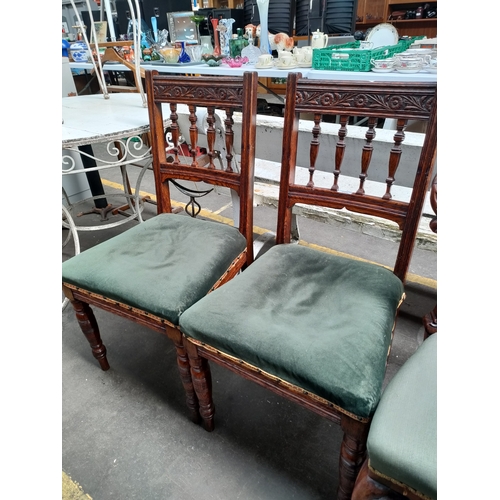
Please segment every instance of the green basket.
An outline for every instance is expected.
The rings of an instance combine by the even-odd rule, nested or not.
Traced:
[[[312,68],[318,70],[351,71],[366,72],[371,70],[370,60],[374,59],[384,59],[392,57],[396,53],[405,52],[413,42],[414,38],[409,39],[402,39],[395,45],[381,47],[369,50],[356,50],[360,43],[358,42],[319,49],[313,49]],[[351,48],[354,50],[345,50]]]

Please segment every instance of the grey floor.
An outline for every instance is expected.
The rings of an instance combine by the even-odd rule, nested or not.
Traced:
[[[208,433],[188,420],[183,391],[179,380],[173,346],[167,337],[97,309],[95,311],[112,369],[106,372],[101,371],[75,319],[70,305],[62,313],[62,367],[63,373],[62,470],[94,500],[127,499],[153,500],[172,499],[306,500],[334,498],[337,485],[338,460],[341,432],[336,425],[216,365],[212,365],[216,419],[216,431]],[[416,248],[409,271],[415,276],[407,285],[408,296],[399,316],[387,372],[386,383],[423,340],[422,316],[435,306],[436,298],[436,252]],[[308,219],[299,219],[301,237],[304,241],[389,265],[397,247],[394,243]],[[231,217],[230,197],[222,192],[203,198],[204,208],[220,217]],[[133,222],[113,229],[80,232],[81,251],[130,227]],[[276,209],[261,206],[255,208],[255,227],[273,232],[276,225]],[[154,193],[153,177],[148,172],[142,186],[143,191]],[[74,250],[71,242],[63,247],[62,260],[69,258]],[[155,205],[145,204],[144,215],[146,219],[155,215]],[[86,215],[85,224],[99,223],[99,215]],[[120,183],[119,177],[106,176],[102,177]],[[179,192],[178,202],[185,198]]]

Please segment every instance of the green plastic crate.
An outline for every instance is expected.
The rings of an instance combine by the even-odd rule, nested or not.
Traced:
[[[396,45],[380,47],[375,49],[367,50],[356,50],[356,46],[352,47],[345,46],[356,44],[359,48],[359,42],[354,42],[350,44],[328,47],[321,49],[313,49],[313,53],[312,68],[318,70],[349,71],[367,72],[371,70],[370,60],[375,59],[385,59],[391,57],[397,53],[403,52],[409,48],[416,38],[402,39]],[[344,50],[351,48],[353,50]]]

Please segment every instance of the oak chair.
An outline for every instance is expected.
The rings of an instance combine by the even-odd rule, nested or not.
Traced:
[[[247,72],[241,77],[202,77],[189,79],[177,76],[161,76],[153,70],[146,77],[155,182],[157,197],[157,215],[124,232],[69,259],[62,266],[63,290],[73,306],[78,321],[102,370],[110,369],[106,352],[91,305],[95,306],[146,326],[169,337],[175,343],[178,364],[192,420],[199,421],[198,403],[192,385],[188,362],[178,327],[179,315],[206,294],[230,279],[241,269],[253,261],[253,202],[257,93],[257,72]],[[207,183],[228,188],[238,193],[240,200],[239,223],[234,226],[172,213],[170,182],[180,180]],[[213,158],[214,131],[212,126],[217,108],[225,113],[225,132],[227,151],[224,168],[217,168],[213,161],[201,167],[197,161],[197,111],[201,108],[208,121],[208,156]],[[190,131],[190,149],[193,153],[191,165],[179,162],[178,147],[177,108],[187,105],[192,124]],[[238,147],[240,153],[237,158],[231,154],[234,145],[233,114],[240,112],[245,124]],[[169,106],[173,145],[167,156],[162,106]]]
[[[405,296],[404,285],[425,197],[429,187],[436,148],[436,84],[414,84],[325,81],[302,79],[300,74],[290,73],[287,82],[280,188],[276,244],[239,275],[189,308],[181,315],[180,322],[205,430],[214,430],[214,406],[211,390],[209,359],[341,425],[344,433],[339,464],[338,499],[350,499],[356,477],[365,457],[368,428],[380,397],[398,309]],[[346,210],[388,219],[399,225],[401,236],[396,262],[392,270],[376,264],[333,255],[290,242],[293,206],[299,203]],[[410,198],[406,200],[396,199],[391,195],[403,149],[405,122],[412,119],[427,120],[427,128],[420,156],[413,171],[415,177]],[[397,119],[394,143],[389,153],[385,187],[377,195],[365,192],[371,184],[366,180],[375,143],[377,117]],[[341,172],[346,148],[349,117],[369,117],[365,144],[360,152],[360,172],[358,186],[353,193],[342,189],[343,179]],[[322,119],[327,115],[340,117],[338,139],[331,156],[334,166],[330,187],[317,187],[314,182]],[[309,180],[300,186],[295,175],[300,113],[313,113],[314,121],[310,142]]]
[[[385,500],[390,499],[437,500],[437,332],[421,344],[416,352],[402,366],[385,389],[373,418],[367,441],[367,457],[358,476],[351,500]]]

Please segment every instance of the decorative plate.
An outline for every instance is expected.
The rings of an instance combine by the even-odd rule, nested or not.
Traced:
[[[383,24],[376,25],[365,38],[366,41],[373,43],[373,49],[384,46],[389,46],[398,44],[399,37],[398,33],[396,29],[392,24],[386,23],[381,23]]]
[[[376,68],[372,67],[371,70],[371,71],[381,73],[386,73],[393,72],[394,68],[390,67],[391,68]]]

